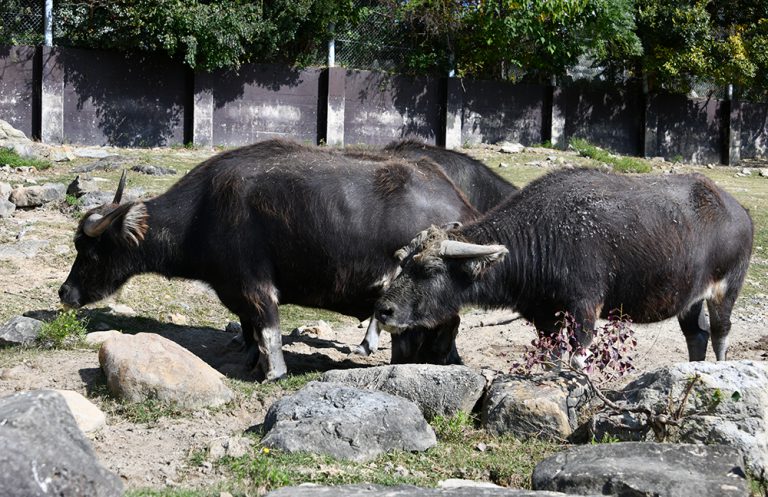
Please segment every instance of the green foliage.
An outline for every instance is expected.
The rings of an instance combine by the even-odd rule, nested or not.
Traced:
[[[648,173],[652,170],[651,166],[645,161],[630,157],[622,156],[615,156],[603,149],[596,146],[581,138],[575,138],[570,141],[570,146],[581,155],[588,158],[611,165],[615,171],[620,172]]]
[[[83,344],[87,331],[85,322],[79,320],[74,310],[62,311],[52,322],[44,323],[37,338],[37,343],[43,347],[48,348],[69,348],[78,346]]]
[[[80,200],[77,196],[70,194],[66,194],[65,200],[68,205],[73,207],[80,206],[82,203],[81,198]]]
[[[38,170],[44,170],[51,167],[51,163],[45,160],[23,157],[19,155],[11,149],[5,148],[0,148],[0,165],[8,165],[12,167],[32,167]]]
[[[590,443],[593,445],[600,444],[604,444],[617,443],[621,442],[621,439],[615,436],[613,436],[606,432],[599,441],[593,437]]]
[[[433,419],[431,423],[439,440],[444,441],[459,442],[463,440],[466,433],[474,429],[474,418],[469,414],[461,411],[449,418],[438,416]]]

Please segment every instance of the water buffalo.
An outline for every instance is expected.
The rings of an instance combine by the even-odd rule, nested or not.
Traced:
[[[553,333],[559,318],[555,314],[566,310],[575,319],[577,339],[585,346],[590,341],[596,319],[619,307],[636,322],[654,322],[677,316],[687,342],[690,360],[704,360],[710,333],[716,360],[725,360],[731,312],[747,272],[753,241],[753,224],[747,211],[730,195],[701,174],[688,175],[631,177],[585,169],[561,170],[538,179],[481,218],[452,231],[434,228],[422,232],[400,252],[402,271],[376,305],[375,316],[386,329],[395,332],[406,327],[428,327],[456,314],[464,304],[514,308],[542,333]],[[709,331],[702,315],[705,301],[709,312]]]
[[[467,197],[471,205],[481,213],[485,213],[511,195],[518,191],[517,187],[503,179],[479,161],[463,153],[431,145],[412,139],[407,139],[390,143],[382,149],[375,152],[375,156],[394,157],[416,160],[427,158],[439,164],[446,174]],[[434,358],[429,357],[429,348],[424,348],[427,343],[437,347],[434,334],[423,335],[423,332],[412,330],[407,334],[399,334],[392,337],[393,356],[398,363],[403,357],[419,362],[432,362]],[[377,320],[372,316],[364,338],[360,345],[353,349],[354,353],[366,356],[377,350],[379,339],[379,330]],[[457,315],[451,318],[456,328],[452,334],[456,334],[460,320]],[[355,154],[368,152],[351,149],[346,153]],[[424,350],[420,356],[414,357],[414,352]],[[451,362],[459,362],[457,354],[452,358]],[[432,351],[440,356],[440,351]]]
[[[362,319],[372,314],[374,303],[399,266],[391,254],[429,224],[471,219],[478,215],[437,164],[429,160],[407,161],[381,157],[365,158],[282,140],[270,140],[219,154],[195,167],[165,193],[145,202],[121,203],[124,177],[113,202],[90,211],[81,218],[75,237],[77,255],[69,275],[58,292],[63,303],[76,308],[112,294],[132,276],[143,272],[199,280],[209,283],[225,306],[239,316],[254,367],[270,381],[286,374],[279,327],[278,304],[290,303],[328,309]],[[455,349],[451,335],[443,361],[450,362]]]

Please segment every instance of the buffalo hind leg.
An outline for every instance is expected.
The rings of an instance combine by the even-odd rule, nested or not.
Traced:
[[[257,374],[263,375],[264,380],[273,381],[281,378],[287,374],[287,369],[282,351],[282,335],[280,331],[278,309],[276,300],[268,296],[262,296],[257,300],[251,297],[248,310],[240,314],[243,335],[248,349],[250,365],[255,368]]]
[[[709,313],[710,329],[713,349],[717,361],[725,361],[727,356],[728,342],[728,337],[731,327],[731,313],[739,291],[728,291],[721,300],[713,299],[707,300],[707,305]]]
[[[686,340],[689,358],[690,361],[701,361],[705,360],[710,333],[704,313],[703,300],[696,303],[678,316],[678,320]],[[712,313],[710,309],[710,320]]]

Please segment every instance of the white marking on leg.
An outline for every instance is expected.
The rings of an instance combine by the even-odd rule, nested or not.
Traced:
[[[378,348],[380,332],[377,320],[372,316],[368,325],[365,336],[361,344],[352,349],[352,353],[363,356],[367,356],[375,352]]]

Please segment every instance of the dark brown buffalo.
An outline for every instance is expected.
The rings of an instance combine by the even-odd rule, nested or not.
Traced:
[[[555,332],[559,312],[566,311],[575,319],[577,336],[583,345],[590,341],[596,319],[618,308],[635,322],[654,322],[677,316],[688,345],[689,360],[704,360],[710,333],[716,360],[725,360],[731,312],[747,272],[753,241],[753,225],[749,214],[733,197],[702,175],[689,175],[632,177],[582,169],[560,171],[541,177],[475,222],[454,230],[430,229],[422,233],[401,251],[402,271],[376,305],[376,319],[394,331],[417,326],[428,328],[455,315],[463,305],[515,308],[542,333]],[[705,301],[709,312],[709,328],[700,324]]]
[[[377,157],[369,159],[281,140],[272,140],[222,153],[198,165],[162,195],[145,202],[120,203],[124,180],[112,204],[102,206],[84,214],[75,237],[77,255],[69,275],[58,293],[63,303],[77,308],[112,294],[132,276],[143,272],[199,280],[209,283],[225,306],[239,316],[254,363],[266,379],[276,379],[286,374],[279,327],[278,304],[288,303],[328,309],[362,319],[372,314],[374,303],[398,268],[392,253],[430,224],[472,219],[477,213],[439,167],[430,160],[406,161]],[[457,362],[451,329],[448,338],[441,345],[442,351],[423,351],[426,356],[443,353],[437,362]],[[421,360],[416,355],[398,360]]]

